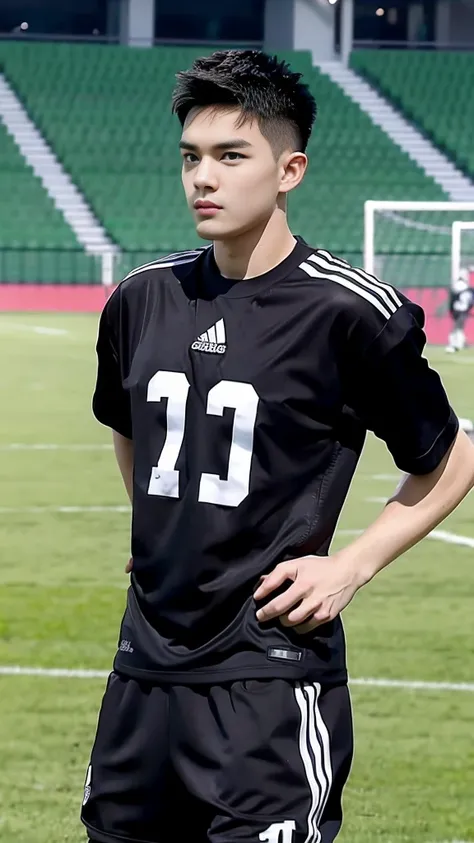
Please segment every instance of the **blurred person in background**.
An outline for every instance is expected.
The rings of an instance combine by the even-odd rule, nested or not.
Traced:
[[[449,310],[453,323],[453,328],[449,336],[449,340],[446,350],[449,353],[454,353],[463,349],[466,347],[465,325],[474,304],[474,291],[470,286],[469,280],[470,276],[468,269],[461,269],[458,278],[454,280],[449,292]]]

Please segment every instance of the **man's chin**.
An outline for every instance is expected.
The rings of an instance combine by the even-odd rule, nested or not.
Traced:
[[[202,220],[197,222],[196,227],[196,231],[199,237],[203,239],[209,240],[213,240],[219,237],[219,233],[222,237],[222,226],[219,226],[212,218],[207,220]]]
[[[235,237],[240,233],[240,229],[232,229],[228,226],[224,226],[215,219],[199,221],[196,226],[196,232],[199,237],[204,240],[214,241],[225,240]]]

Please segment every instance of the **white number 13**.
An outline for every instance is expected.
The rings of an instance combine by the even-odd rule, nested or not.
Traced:
[[[235,409],[229,453],[227,479],[221,479],[218,475],[205,473],[201,475],[198,500],[203,502],[237,507],[248,494],[253,448],[253,441],[259,398],[253,386],[247,383],[222,380],[211,389],[208,395],[207,415],[222,416],[225,408]],[[175,467],[185,435],[186,407],[190,385],[185,374],[181,372],[158,371],[148,383],[147,402],[158,402],[167,398],[167,431],[165,441],[156,466],[152,468],[147,494],[179,498],[179,472]]]

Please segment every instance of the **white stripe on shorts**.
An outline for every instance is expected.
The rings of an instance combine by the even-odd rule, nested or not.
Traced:
[[[312,684],[297,683],[295,690],[295,698],[301,713],[301,719],[299,737],[299,748],[311,795],[310,808],[307,820],[307,835],[305,843],[321,843],[321,834],[319,828],[320,821],[332,786],[332,771],[328,730],[319,711],[318,702],[322,687],[318,683]]]

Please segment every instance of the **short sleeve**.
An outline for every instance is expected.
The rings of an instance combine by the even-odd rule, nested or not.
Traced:
[[[436,469],[454,442],[459,426],[456,416],[451,408],[439,375],[431,368],[422,354],[427,340],[424,331],[424,314],[421,308],[402,297],[399,308],[389,318],[381,323],[371,313],[367,319],[362,315],[352,333],[349,344],[349,362],[345,369],[345,400],[369,430],[386,443],[398,468],[407,473],[418,475],[426,474]]]
[[[97,356],[97,378],[92,403],[93,412],[98,421],[128,438],[132,439],[132,428],[130,398],[128,391],[123,387],[123,375],[121,362],[120,343],[121,330],[120,325],[120,294],[118,289],[111,296],[105,306],[101,315],[96,348]]]

